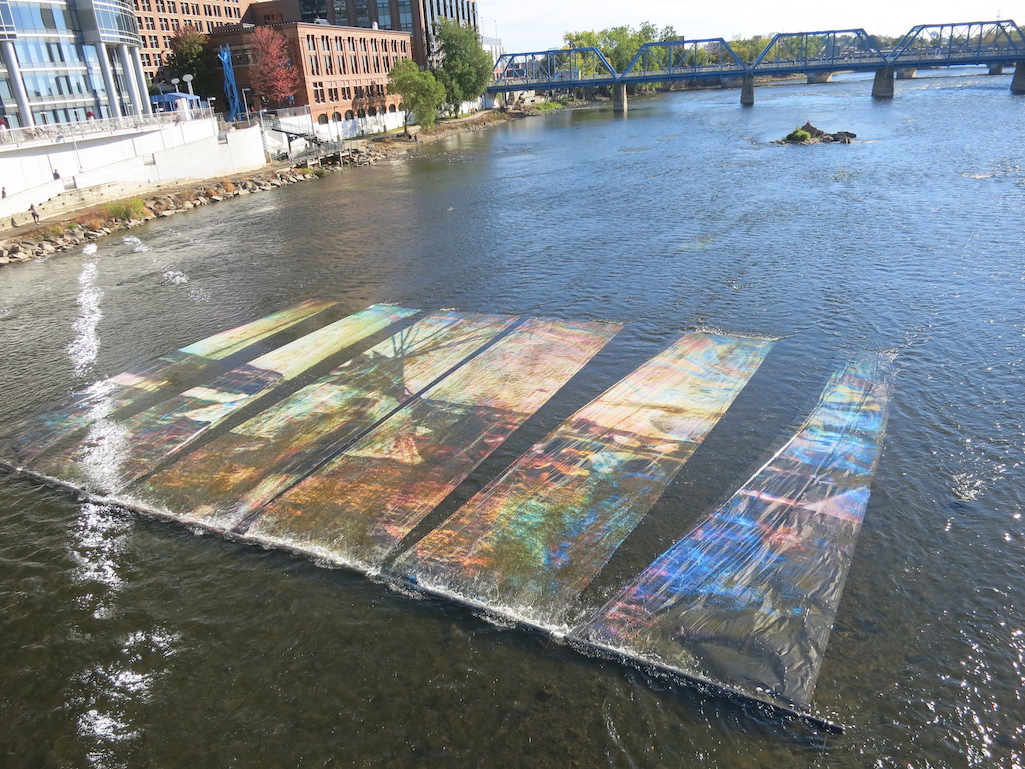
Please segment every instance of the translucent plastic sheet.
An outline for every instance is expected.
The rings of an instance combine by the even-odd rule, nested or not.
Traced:
[[[213,528],[229,529],[317,468],[323,461],[421,392],[514,323],[514,317],[448,312],[427,316],[318,380],[196,450],[132,488],[131,493],[181,519],[196,521]]]
[[[331,306],[330,302],[308,301],[295,307],[218,334],[168,354],[148,363],[94,384],[84,393],[77,394],[65,405],[28,422],[15,430],[12,448],[17,462],[29,462],[45,450],[99,419],[108,417],[130,405],[145,394],[157,392],[177,381],[188,381],[198,376],[215,362],[237,353],[272,335],[299,323]]]
[[[44,452],[30,468],[36,472],[94,488],[117,488],[153,469],[156,463],[182,450],[203,433],[278,385],[295,377],[331,355],[418,311],[383,305],[376,305],[322,328],[215,378],[208,384],[192,388],[140,413],[123,420],[105,419],[94,423],[83,440],[68,447]]]
[[[532,448],[440,526],[400,557],[391,572],[410,579],[425,588],[450,594],[546,627],[562,623],[576,598],[649,509],[729,407],[771,348],[772,342],[710,333],[691,333],[678,341],[572,416],[552,434]]]
[[[799,431],[741,490],[679,541],[572,634],[582,642],[609,648],[787,706],[808,704],[836,612],[880,453],[890,389],[880,371],[880,361],[873,355],[835,372],[814,411]]]
[[[311,476],[265,507],[248,529],[246,536],[264,543],[280,545],[369,570],[377,569],[385,557],[449,492],[597,353],[621,327],[616,324],[530,319],[407,406]]]

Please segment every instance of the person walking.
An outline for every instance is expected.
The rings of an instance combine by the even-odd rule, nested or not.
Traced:
[[[40,220],[40,216],[33,202],[30,206],[29,211],[33,218],[35,224],[38,224]]]

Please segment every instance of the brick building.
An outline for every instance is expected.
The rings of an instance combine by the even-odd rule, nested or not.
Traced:
[[[226,24],[238,24],[250,0],[199,0],[195,2],[188,0],[133,0],[142,44],[140,51],[143,71],[150,80],[154,80],[169,53],[171,36],[181,27],[190,26],[200,32],[209,33],[216,27]]]
[[[439,18],[450,18],[479,31],[476,0],[264,0],[264,2],[253,2],[243,14],[246,22],[257,24],[269,23],[267,17],[273,17],[273,21],[300,21],[311,23],[321,20],[334,25],[402,31],[412,36],[412,59],[422,66],[428,66],[434,53],[431,42]]]
[[[388,73],[397,60],[411,57],[411,35],[403,32],[296,22],[268,24],[287,39],[291,62],[300,70],[301,85],[289,106],[309,106],[313,122],[322,124],[397,112],[401,99],[387,93]],[[253,89],[249,71],[252,63],[250,40],[254,27],[241,26],[216,28],[210,35],[210,46],[230,45],[232,53],[232,62],[237,86],[245,95],[250,108],[281,106],[264,103]],[[260,3],[269,7],[273,3]]]

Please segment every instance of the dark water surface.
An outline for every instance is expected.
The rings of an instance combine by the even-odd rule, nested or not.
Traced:
[[[1025,527],[1022,520],[1025,450],[1025,174],[1021,139],[1025,99],[1010,96],[1007,76],[902,80],[892,102],[872,102],[868,80],[758,89],[754,109],[740,109],[736,90],[635,100],[626,120],[599,109],[556,114],[453,138],[413,158],[196,210],[100,243],[95,253],[56,257],[0,271],[0,390],[5,424],[40,410],[95,379],[311,297],[336,299],[348,313],[376,303],[628,322],[627,329],[440,507],[438,521],[559,421],[686,330],[700,327],[783,337],[747,389],[586,596],[596,606],[754,472],[803,417],[836,363],[866,349],[893,353],[896,390],[883,458],[815,697],[816,710],[851,727],[825,743],[804,739],[722,701],[646,680],[628,667],[588,659],[532,635],[491,625],[460,608],[401,595],[361,577],[94,506],[15,477],[0,474],[0,765],[7,767],[792,767],[1021,767],[1025,758]],[[854,130],[860,141],[850,146],[779,147],[769,143],[808,119],[827,130]]]

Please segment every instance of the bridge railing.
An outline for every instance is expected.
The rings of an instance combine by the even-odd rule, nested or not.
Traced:
[[[615,82],[621,77],[597,48],[588,47],[502,55],[496,63],[494,70],[494,78],[491,89],[515,90],[545,86],[552,90]]]
[[[662,79],[676,79],[744,76],[749,69],[723,38],[683,40],[647,43],[642,46],[621,75],[624,79],[629,78],[632,82],[655,81]]]
[[[752,71],[756,74],[760,71],[793,71],[854,69],[882,65],[887,61],[874,39],[864,29],[856,29],[790,33],[781,33],[774,36],[752,64]]]
[[[994,21],[915,26],[895,45],[888,58],[891,63],[896,64],[911,61],[930,61],[940,64],[972,64],[997,60],[1012,61],[1025,56],[1025,35],[1013,20]]]

